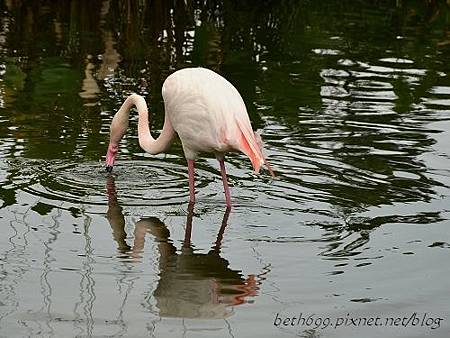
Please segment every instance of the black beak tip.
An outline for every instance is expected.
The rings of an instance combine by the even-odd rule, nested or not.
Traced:
[[[106,171],[106,172],[111,173],[113,169],[113,166],[106,165],[108,166],[105,167]]]

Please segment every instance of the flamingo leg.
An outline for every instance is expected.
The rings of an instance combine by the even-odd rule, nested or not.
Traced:
[[[187,161],[188,165],[189,185],[190,196],[190,200],[189,203],[195,203],[195,187],[194,168],[194,160],[188,159]]]
[[[231,207],[231,200],[229,188],[227,180],[227,176],[225,166],[224,159],[219,159],[220,167],[222,178],[225,196],[227,209]]]
[[[185,238],[183,244],[183,248],[189,249],[191,245],[192,222],[193,218],[194,205],[193,203],[189,203],[187,212],[188,212],[187,216],[185,232]]]

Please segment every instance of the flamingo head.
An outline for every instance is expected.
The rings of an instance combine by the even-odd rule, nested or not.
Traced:
[[[107,151],[105,165],[106,163],[106,171],[110,173],[112,171],[115,161],[116,156],[118,152],[118,146],[119,145],[110,143]]]

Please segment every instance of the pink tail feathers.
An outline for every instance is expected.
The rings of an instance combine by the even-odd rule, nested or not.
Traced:
[[[268,170],[273,177],[275,176],[270,164],[264,156],[263,151],[263,143],[261,138],[259,134],[255,132],[249,132],[245,130],[239,126],[240,132],[240,138],[239,142],[241,151],[245,153],[250,159],[255,172],[258,173],[263,163],[265,164]]]
[[[256,140],[255,138],[250,138],[241,131],[241,133],[239,143],[242,152],[244,152],[250,159],[255,172],[258,173],[262,164],[264,161],[263,156],[261,151],[257,145]]]

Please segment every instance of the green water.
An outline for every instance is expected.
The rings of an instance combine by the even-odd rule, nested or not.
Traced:
[[[0,279],[0,337],[126,336],[135,337],[448,337],[450,333],[449,285],[450,231],[450,6],[442,1],[111,1],[0,1]],[[103,163],[112,116],[130,92],[143,94],[150,108],[153,133],[157,136],[165,119],[160,85],[171,72],[187,66],[203,66],[219,72],[236,86],[245,101],[254,129],[260,129],[268,157],[278,176],[274,181],[266,171],[255,176],[245,155],[233,154],[226,157],[233,208],[226,213],[218,164],[212,155],[197,160],[197,201],[193,210],[188,207],[187,169],[180,142],[175,142],[168,153],[151,157],[138,147],[136,115],[132,119],[112,176],[104,172]]]

